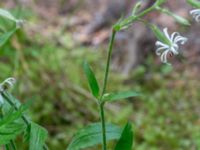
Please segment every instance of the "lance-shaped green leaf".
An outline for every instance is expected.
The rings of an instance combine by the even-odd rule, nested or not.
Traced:
[[[125,91],[127,92],[112,93],[107,93],[103,95],[103,101],[106,102],[106,101],[110,102],[117,101],[132,97],[140,96],[141,94],[137,92],[131,91]]]
[[[23,116],[23,113],[27,110],[29,106],[27,104],[23,104],[25,105],[20,106],[18,110],[17,111],[11,110],[8,112],[8,114],[3,117],[4,118],[0,120],[0,129],[5,126],[5,125],[10,123],[18,119]]]
[[[0,146],[7,144],[11,141],[9,140],[13,140],[20,134],[25,130],[25,124],[21,123],[13,122],[6,124],[0,128]]]
[[[4,45],[11,37],[16,31],[17,29],[18,28],[14,28],[14,29],[8,32],[6,32],[1,35],[0,36],[0,47]]]
[[[26,105],[22,105],[19,109],[20,110],[16,111],[12,110],[8,112],[8,114],[3,117],[4,118],[0,120],[0,145],[2,145],[6,144],[10,142],[10,140],[15,139],[15,137],[21,133],[25,128],[24,123],[19,122],[19,118],[22,117],[24,111],[26,111],[28,107]]]
[[[154,24],[150,24],[150,27],[157,39],[164,43],[168,45],[171,45],[171,43],[160,29],[155,25]]]
[[[17,22],[17,20],[11,13],[4,9],[1,9],[0,7],[0,16],[1,16],[12,21]]]
[[[44,145],[45,145],[45,141],[47,137],[48,133],[46,129],[45,129],[39,125],[33,122],[32,122],[30,126],[30,130],[26,130],[29,131],[30,131],[30,135],[28,136],[29,138],[29,150],[42,150]]]
[[[190,24],[190,22],[186,19],[185,18],[170,12],[169,11],[169,15],[170,15],[179,23],[183,25],[189,26]]]
[[[180,16],[175,14],[176,13],[173,13],[167,9],[165,8],[163,8],[157,7],[157,10],[161,11],[161,12],[173,17],[177,22],[183,25],[187,25],[186,26],[190,25],[190,22],[186,19]]]
[[[97,98],[99,95],[99,88],[98,83],[94,74],[88,63],[85,61],[83,65],[83,68],[87,78],[89,85],[93,95],[94,96]]]
[[[136,14],[141,7],[142,3],[142,1],[140,1],[136,3],[132,11],[132,16],[135,15],[136,15]]]
[[[188,3],[192,6],[196,8],[200,8],[200,1],[194,0],[187,0]]]
[[[95,145],[103,143],[102,142],[102,132],[101,123],[94,123],[80,130],[74,137],[68,147],[67,150],[78,150],[90,147]],[[106,124],[106,139],[107,141],[114,140],[118,140],[120,137],[122,130],[118,126],[111,124]]]
[[[123,131],[119,140],[116,145],[115,149],[113,150],[132,150],[133,140],[133,134],[132,127],[130,123],[127,123],[123,130]]]

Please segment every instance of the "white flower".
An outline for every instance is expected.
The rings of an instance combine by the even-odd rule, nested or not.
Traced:
[[[200,22],[200,9],[193,9],[195,10],[191,10],[190,13],[197,22]]]
[[[161,57],[161,61],[164,63],[168,63],[167,60],[168,53],[170,55],[177,55],[179,54],[178,50],[179,52],[179,45],[178,45],[179,43],[183,45],[187,40],[188,39],[182,36],[177,32],[172,33],[171,37],[168,33],[168,29],[166,28],[165,27],[163,31],[166,38],[169,42],[170,43],[166,43],[159,41],[156,42],[156,46],[158,47],[156,51],[156,54]]]
[[[3,81],[0,85],[0,106],[2,106],[4,102],[3,95],[2,97],[2,92],[3,92],[8,89],[12,87],[14,86],[12,85],[14,85],[16,81],[15,78],[7,78],[7,79]]]
[[[10,88],[13,87],[14,83],[15,85],[16,79],[11,77],[12,78],[8,78],[1,83],[0,86],[0,92],[4,92],[5,90]]]

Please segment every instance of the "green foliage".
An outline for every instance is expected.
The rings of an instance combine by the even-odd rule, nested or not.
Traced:
[[[0,144],[2,145],[9,144],[11,140],[15,140],[16,136],[20,135],[23,131],[25,133],[24,140],[26,142],[30,141],[29,142],[29,149],[32,150],[38,149],[39,150],[43,149],[45,141],[47,137],[47,130],[33,122],[29,123],[29,122],[24,115],[25,109],[26,111],[31,104],[29,100],[26,104],[21,105],[18,109],[17,100],[11,95],[7,95],[7,93],[4,97],[4,100],[8,101],[8,102],[16,111],[13,110],[9,111],[5,111],[5,113],[6,113],[0,121]],[[3,105],[4,108],[7,105]]]
[[[133,134],[132,127],[130,123],[127,123],[123,130],[123,131],[119,140],[116,145],[115,149],[113,150],[132,150],[133,140]]]
[[[76,134],[72,140],[72,141],[68,147],[67,150],[79,150],[85,148],[86,148],[102,143],[102,130],[101,123],[94,123],[82,129]],[[115,140],[119,139],[122,131],[121,128],[117,127],[116,125],[110,124],[106,124],[106,133],[107,141],[114,140]]]
[[[45,141],[47,137],[48,133],[47,130],[37,124],[33,122],[31,122],[30,126],[30,130],[26,130],[31,132],[27,134],[30,134],[28,135],[29,139],[29,150],[42,150],[44,145],[45,145]]]
[[[189,26],[190,24],[190,22],[186,19],[172,12],[165,8],[156,7],[158,8],[155,8],[163,13],[173,17],[179,24]]]
[[[24,34],[17,32],[14,46],[8,40],[12,34],[5,34],[2,39],[3,46],[1,54],[4,58],[0,65],[2,73],[1,78],[14,73],[19,79],[19,83],[15,92],[21,99],[32,98],[36,101],[31,109],[31,116],[37,121],[43,124],[53,124],[54,128],[50,136],[49,144],[52,149],[61,149],[66,145],[76,128],[85,123],[99,118],[94,104],[88,100],[86,104],[86,99],[92,99],[88,93],[84,90],[85,82],[78,72],[83,58],[84,57],[91,61],[95,61],[94,67],[99,68],[96,72],[96,77],[102,77],[104,63],[96,61],[105,58],[105,54],[101,52],[97,54],[93,53],[84,47],[71,47],[72,43],[67,39],[63,47],[58,46],[57,42],[45,42],[41,39],[41,35],[38,33],[30,39]],[[196,134],[200,131],[194,116],[188,115],[188,109],[195,110],[193,104],[199,104],[193,99],[199,99],[198,94],[191,98],[191,96],[187,99],[182,100],[184,109],[178,115],[179,109],[175,105],[179,103],[180,95],[186,97],[195,93],[192,86],[186,90],[190,93],[186,95],[183,89],[170,90],[170,95],[166,88],[174,84],[175,79],[171,80],[172,75],[169,75],[169,70],[164,69],[163,75],[160,71],[147,65],[155,62],[145,62],[146,66],[139,71],[137,76],[133,76],[134,87],[131,87],[132,83],[127,85],[122,84],[124,79],[117,74],[113,74],[109,81],[111,83],[109,89],[113,91],[120,89],[128,90],[133,88],[146,91],[143,97],[138,97],[141,101],[130,103],[125,100],[124,105],[129,107],[124,107],[113,104],[110,111],[105,114],[107,119],[116,123],[123,123],[130,114],[135,114],[133,118],[137,129],[134,132],[136,143],[135,149],[140,150],[156,150],[165,148],[170,149],[188,149],[192,147],[196,148],[199,142],[196,138],[200,137]],[[18,118],[14,122],[10,128],[16,128],[16,133],[12,132],[12,138],[8,136],[11,140],[24,131],[25,133],[25,142],[37,141],[30,143],[32,149],[40,149],[44,144],[47,134],[46,130],[34,123],[24,128],[24,123],[20,125],[22,119]],[[74,138],[70,146],[78,147],[82,148],[102,143],[101,128],[100,123],[98,129],[94,128],[89,128],[87,132],[81,130]],[[130,142],[132,138],[130,125],[127,125],[122,133],[120,128],[106,126],[106,131],[114,131],[107,133],[107,140],[114,139],[120,139],[117,146],[124,149],[131,145]],[[133,12],[133,15],[119,22],[114,28],[117,31],[127,28],[135,21],[146,14],[146,12],[139,13],[139,4]],[[88,64],[84,64],[84,70],[88,79],[93,96],[99,98],[99,87],[95,76]],[[140,96],[133,92],[125,92],[120,93],[112,93],[104,96],[104,101],[116,101],[134,96]],[[187,22],[178,16],[173,16],[176,14],[169,14],[178,21],[187,24]],[[164,4],[165,0],[157,0],[156,5]],[[16,49],[16,45],[21,46],[21,42],[24,44],[23,49]],[[144,78],[146,73],[148,74],[148,79]],[[194,132],[193,126],[198,127]],[[92,138],[95,131],[95,136],[99,138]],[[7,111],[8,115],[16,111],[11,112]],[[60,43],[61,37],[57,37]],[[125,145],[123,141],[130,143]],[[118,114],[117,118],[112,116]],[[195,134],[194,139],[190,137]],[[154,73],[159,71],[159,75]],[[78,110],[77,106],[82,106]],[[197,119],[198,115],[194,112]],[[151,12],[150,8],[147,12]],[[31,133],[31,125],[33,126]],[[62,35],[63,37],[69,35]],[[173,114],[176,113],[178,117]],[[32,139],[30,139],[32,132]],[[19,142],[21,147],[21,140]],[[67,70],[62,68],[68,68]],[[19,126],[23,129],[18,128]]]
[[[169,45],[171,45],[171,43],[164,34],[156,25],[150,24],[150,27],[157,39],[158,39],[164,43],[165,43]]]
[[[161,5],[165,3],[167,0],[157,0],[154,5],[156,6],[156,7]]]
[[[27,105],[24,105],[20,106],[20,108],[16,111],[13,110],[13,109],[2,118],[4,119],[1,119],[0,123],[0,127],[4,127],[3,126],[12,122],[18,119],[23,116],[24,111],[28,109],[28,106]]]
[[[121,20],[117,22],[113,27],[114,30],[117,31],[123,30],[126,29],[136,21],[138,21],[142,20],[142,19],[144,16],[152,11],[156,10],[156,8],[161,7],[159,6],[163,4],[167,1],[165,0],[157,0],[152,6],[148,8],[137,14],[135,14],[135,12],[139,7],[140,4],[138,3],[136,3],[135,7],[134,7],[132,15],[127,17],[128,18],[123,19],[119,19]]]
[[[22,21],[15,18],[11,13],[6,10],[0,8],[0,16],[4,18],[4,20],[2,19],[0,19],[0,26],[2,31],[3,29],[3,33],[0,34],[0,47],[2,47],[11,37],[17,30],[21,25],[22,23]],[[8,20],[15,23],[15,27],[14,25],[11,29],[5,30],[7,27],[9,23],[8,21],[7,23]]]
[[[14,29],[8,32],[4,33],[0,36],[0,47],[4,45],[11,37],[16,31],[17,30],[15,27]]]
[[[142,1],[140,1],[136,3],[132,11],[132,16],[135,15],[136,15],[140,8],[142,4]]]
[[[0,127],[0,145],[4,145],[10,143],[10,141],[14,139],[24,131],[25,127],[23,123],[18,123],[12,122],[8,124],[6,124],[2,127]]]
[[[200,2],[197,0],[187,0],[188,3],[192,6],[196,8],[200,8]]]
[[[11,13],[4,9],[1,9],[0,7],[0,16],[1,16],[12,21],[17,22],[18,21]]]
[[[137,92],[131,91],[125,91],[127,92],[112,93],[107,93],[103,95],[103,101],[106,102],[110,102],[122,100],[127,98],[140,96],[141,94]]]
[[[15,137],[21,133],[25,128],[23,123],[21,122],[15,122],[21,117],[22,117],[23,114],[28,107],[26,106],[28,105],[23,105],[16,111],[13,110],[6,114],[5,115],[0,121],[0,145],[8,144],[11,141],[9,140],[15,139]]]
[[[189,21],[186,19],[178,15],[176,15],[176,14],[169,11],[166,11],[166,13],[174,18],[179,24],[188,26],[191,25]]]
[[[83,65],[84,71],[88,80],[88,82],[90,86],[93,96],[95,96],[97,99],[99,95],[99,88],[98,83],[94,74],[92,70],[86,61],[85,61]]]

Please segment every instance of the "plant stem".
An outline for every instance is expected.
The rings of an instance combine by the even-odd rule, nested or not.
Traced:
[[[101,122],[102,128],[102,141],[103,147],[102,145],[102,150],[106,150],[107,149],[106,138],[106,129],[105,122],[104,107],[104,103],[102,103],[99,105],[100,109]]]
[[[99,106],[101,119],[102,129],[102,150],[106,150],[107,149],[106,138],[106,127],[105,122],[104,107],[104,102],[102,102],[103,95],[105,94],[106,90],[108,77],[110,65],[110,63],[112,52],[114,41],[116,33],[115,29],[114,31],[113,29],[112,32],[111,38],[109,43],[108,56],[107,61],[105,74],[104,79],[102,94],[101,94]]]
[[[147,14],[154,10],[158,7],[160,6],[153,4],[155,5],[153,5],[140,13],[138,15],[134,15],[125,19],[124,20],[122,24],[119,26],[126,26],[131,24],[136,21],[142,17],[143,17]]]
[[[111,38],[109,44],[109,48],[107,61],[105,74],[104,79],[103,89],[101,97],[100,101],[101,99],[102,101],[102,98],[106,91],[108,77],[110,65],[110,63],[112,52],[113,47],[114,43],[115,35],[116,35],[116,31],[114,30],[112,30],[112,33]]]
[[[4,93],[6,92],[2,92],[1,94],[6,101],[7,101],[17,112],[18,108],[12,100],[10,100],[10,98]],[[27,128],[30,124],[29,120],[23,115],[22,114],[22,119],[27,126]],[[43,146],[43,148],[44,150],[48,150],[48,148],[46,144]]]

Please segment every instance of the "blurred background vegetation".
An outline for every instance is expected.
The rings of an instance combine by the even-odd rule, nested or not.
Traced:
[[[0,48],[0,80],[2,81],[6,78],[12,76],[16,77],[18,81],[13,93],[22,102],[32,99],[34,102],[30,110],[30,115],[34,120],[48,129],[49,133],[48,144],[51,149],[63,149],[68,145],[70,140],[77,130],[89,123],[99,121],[96,105],[88,91],[89,89],[82,68],[82,63],[86,58],[94,69],[100,83],[102,83],[104,68],[105,70],[106,50],[111,25],[117,16],[110,6],[114,6],[118,10],[129,14],[119,7],[128,6],[125,0],[122,6],[112,1],[72,0],[47,0],[43,1],[35,0],[14,0],[9,1],[3,0],[0,4],[2,8],[10,10],[17,18],[24,18],[26,22],[23,29],[18,31],[4,46]],[[200,100],[199,67],[199,36],[199,25],[194,24],[190,27],[183,28],[175,24],[172,20],[168,20],[167,16],[160,16],[159,18],[157,13],[153,13],[146,17],[151,21],[158,23],[161,26],[169,26],[171,31],[178,30],[190,38],[189,42],[180,58],[173,58],[171,66],[161,64],[158,58],[155,57],[154,50],[154,46],[155,40],[148,29],[141,28],[140,25],[133,26],[133,29],[120,34],[116,44],[116,49],[113,56],[113,63],[108,85],[110,91],[115,91],[132,89],[143,93],[140,97],[121,102],[106,105],[106,120],[121,125],[125,124],[127,119],[131,121],[134,127],[135,141],[135,150],[196,150],[200,149]],[[173,2],[166,5],[180,14],[187,17],[187,10],[191,8],[184,3]],[[4,28],[0,30],[8,30],[12,27],[11,23],[1,18],[0,23]],[[110,12],[109,21],[100,22],[98,18],[105,14]],[[134,43],[125,50],[124,47],[129,43]],[[140,38],[137,37],[136,28],[139,32]],[[134,51],[138,49],[137,53],[130,53],[130,51]],[[97,11],[98,6],[103,7]],[[127,66],[131,66],[124,71]],[[133,42],[136,38],[137,42]],[[129,58],[125,57],[129,54]],[[132,6],[135,1],[132,1]]]

